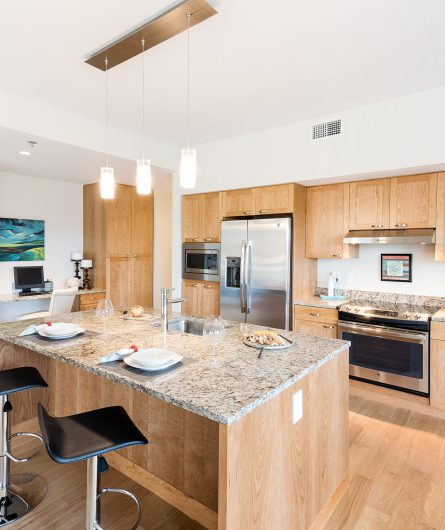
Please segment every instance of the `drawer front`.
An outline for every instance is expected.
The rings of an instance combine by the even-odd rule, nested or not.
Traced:
[[[86,293],[84,293],[79,295],[80,306],[81,305],[93,305],[91,304],[97,305],[98,301],[105,298],[105,293],[96,293],[92,294]]]
[[[81,311],[95,310],[97,307],[97,301],[96,303],[88,304],[80,304],[79,309]]]
[[[294,314],[295,318],[306,320],[331,324],[337,324],[338,320],[338,310],[334,308],[323,308],[306,306],[302,306],[296,305],[294,308]]]
[[[294,330],[295,332],[308,334],[316,336],[331,338],[337,338],[338,334],[338,326],[335,324],[319,322],[298,318],[294,318]]]
[[[441,340],[445,341],[445,322],[436,321],[432,321],[431,324],[431,339]]]

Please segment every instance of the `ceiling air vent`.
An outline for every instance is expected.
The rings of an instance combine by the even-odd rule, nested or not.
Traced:
[[[335,120],[319,124],[313,125],[312,130],[312,139],[317,139],[322,138],[327,136],[336,135],[341,133],[341,119],[337,119],[339,120]]]

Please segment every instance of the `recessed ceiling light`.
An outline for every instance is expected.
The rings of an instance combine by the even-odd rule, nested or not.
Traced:
[[[31,156],[32,154],[32,149],[37,145],[37,142],[35,141],[30,141],[26,142],[28,143],[31,149],[31,150],[19,150],[18,153],[19,154],[23,156]]]

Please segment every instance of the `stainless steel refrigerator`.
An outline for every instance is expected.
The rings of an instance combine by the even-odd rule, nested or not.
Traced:
[[[221,316],[225,319],[290,330],[291,306],[291,236],[292,230],[291,217],[277,218],[249,219],[223,221],[221,229],[220,292]]]

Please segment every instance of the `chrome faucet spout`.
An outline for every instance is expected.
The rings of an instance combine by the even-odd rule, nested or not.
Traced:
[[[167,294],[175,289],[161,288],[161,326],[162,332],[168,332],[168,307],[170,304],[179,303],[187,301],[187,298],[182,298],[182,297],[174,299],[169,299]]]

